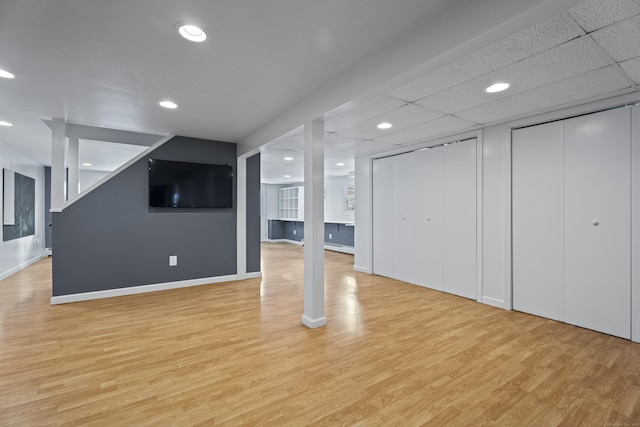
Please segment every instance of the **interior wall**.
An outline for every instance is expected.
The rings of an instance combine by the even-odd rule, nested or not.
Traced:
[[[355,183],[356,189],[355,232],[355,242],[354,265],[355,270],[367,273],[372,273],[372,223],[371,200],[371,161],[369,157],[360,157],[355,159]]]
[[[506,279],[507,253],[509,249],[507,239],[507,213],[508,193],[507,183],[510,179],[510,172],[506,166],[509,154],[509,148],[511,141],[511,131],[509,127],[504,125],[487,127],[483,131],[483,146],[482,159],[483,163],[482,174],[482,198],[483,202],[482,211],[482,247],[483,251],[482,268],[483,279],[482,302],[500,307],[509,308],[505,306],[505,288],[511,284]]]
[[[84,191],[104,177],[110,174],[109,172],[103,171],[79,170],[79,193]]]
[[[345,186],[350,185],[355,185],[355,177],[344,176],[342,177],[325,178],[326,197],[325,222],[352,223],[355,221],[355,211],[346,212],[345,190]]]
[[[236,144],[182,137],[175,137],[93,190],[53,216],[53,239],[55,243],[53,262],[53,296],[59,296],[145,285],[232,275],[236,273],[237,263],[236,211],[237,201],[234,181],[234,209],[196,209],[192,210],[156,209],[148,208],[148,158],[229,165],[236,169]],[[173,255],[178,256],[178,265],[170,267],[168,258]]]
[[[246,159],[246,258],[246,268],[248,273],[257,272],[261,271],[260,229],[261,225],[260,220],[260,152]]]
[[[43,166],[27,157],[5,144],[0,143],[0,167],[10,169],[20,174],[35,179],[35,234],[6,242],[0,239],[0,280],[5,278],[32,263],[44,257],[45,233],[45,171]],[[0,196],[0,213],[3,209],[3,200]],[[0,190],[1,192],[4,184],[3,181]],[[4,179],[0,175],[0,180]]]

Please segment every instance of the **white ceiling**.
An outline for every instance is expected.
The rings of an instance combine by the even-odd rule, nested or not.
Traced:
[[[636,91],[640,82],[640,0],[588,0],[516,33],[508,36],[456,61],[379,95],[325,113],[326,174],[330,176],[344,175],[353,168],[348,161],[354,155],[372,154],[483,126],[507,121],[541,112]],[[304,177],[301,165],[281,161],[284,153],[302,161],[302,127],[264,147],[262,153],[268,163],[262,172],[263,182],[274,183],[298,182]],[[507,91],[491,94],[484,90],[494,82],[508,82],[511,86]],[[393,129],[378,130],[375,125],[384,121],[393,123]],[[338,170],[334,166],[336,162],[346,162],[349,166]],[[283,179],[284,174],[291,175],[290,179]]]
[[[353,171],[354,157],[409,145],[429,139],[566,106],[639,90],[640,76],[640,0],[524,0],[291,0],[218,0],[214,2],[157,0],[46,0],[19,0],[0,2],[0,67],[16,74],[15,80],[0,79],[0,119],[15,123],[12,128],[0,128],[0,140],[43,164],[50,164],[50,131],[42,121],[61,117],[71,123],[158,135],[176,134],[224,141],[270,143],[262,152],[263,182],[298,182],[302,180],[302,128],[311,101],[320,99],[330,106],[320,111],[326,121],[326,173],[332,177]],[[175,24],[188,21],[204,27],[210,38],[199,45],[177,37]],[[497,80],[507,80],[512,87],[504,93],[488,95],[483,89]],[[167,97],[179,104],[178,110],[164,110],[156,104]],[[395,125],[384,132],[374,126],[383,119]],[[414,38],[438,27],[441,37]],[[340,102],[328,101],[331,90],[343,95]],[[286,116],[295,125],[278,127],[278,120]],[[288,153],[296,159],[290,162],[282,160]]]

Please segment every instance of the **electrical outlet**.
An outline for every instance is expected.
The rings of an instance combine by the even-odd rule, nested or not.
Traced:
[[[178,262],[177,257],[177,255],[174,255],[169,257],[169,266],[177,266]]]
[[[295,236],[297,233],[296,234],[297,230],[295,229],[294,228],[293,233]]]
[[[333,234],[329,233],[329,240],[332,240],[332,235]]]

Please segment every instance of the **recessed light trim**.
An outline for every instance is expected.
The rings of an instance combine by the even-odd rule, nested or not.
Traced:
[[[501,82],[491,85],[484,90],[488,93],[495,93],[503,91],[509,88],[510,85],[507,83]]]
[[[86,167],[90,166],[93,166],[93,164],[91,163],[85,162],[81,164],[84,166],[88,166]]]
[[[15,75],[3,69],[0,69],[0,78],[11,79],[15,78]]]
[[[386,122],[382,122],[377,125],[378,130],[379,129],[383,129],[382,130],[391,128],[393,125],[390,123]]]
[[[164,108],[171,109],[175,109],[179,106],[177,104],[169,100],[164,100],[159,102],[159,105],[163,107]]]
[[[294,158],[290,156],[285,156],[283,159],[286,161],[290,161],[294,160]]]
[[[339,162],[335,164],[337,165],[335,166],[343,167],[341,166],[345,166],[345,163]]]
[[[206,33],[199,27],[191,24],[178,24],[178,33],[184,38],[190,41],[198,43],[205,41],[207,37]]]
[[[291,175],[286,174],[285,173],[284,178],[291,178]]]
[[[12,127],[13,125],[12,123],[5,121],[0,121],[0,126],[8,127]]]

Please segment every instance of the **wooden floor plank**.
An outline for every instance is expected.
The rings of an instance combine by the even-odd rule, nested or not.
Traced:
[[[55,306],[48,305],[51,294],[51,259],[45,259],[0,282],[0,425],[292,425],[515,425],[637,425],[640,421],[640,344],[526,314],[507,311],[448,294],[382,277],[353,271],[353,256],[326,251],[326,327],[311,331],[300,324],[303,302],[303,248],[292,244],[263,244],[263,278]]]

